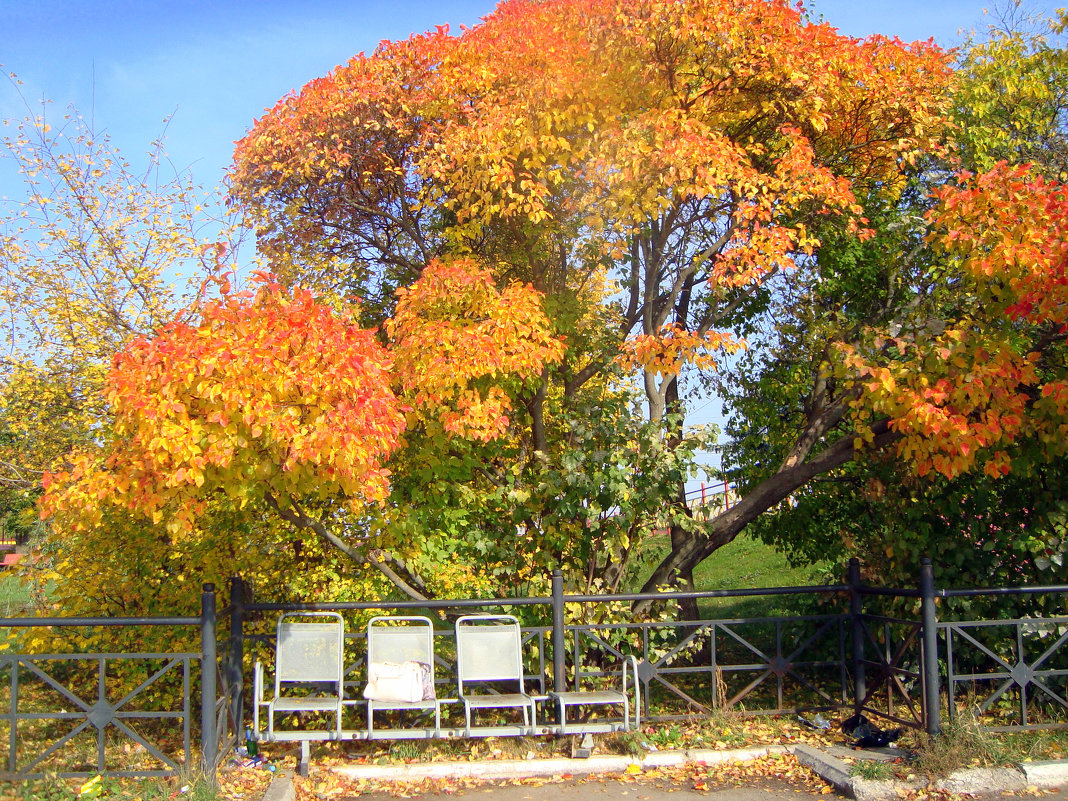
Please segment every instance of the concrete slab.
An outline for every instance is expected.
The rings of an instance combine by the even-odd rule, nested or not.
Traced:
[[[827,753],[806,744],[799,744],[793,748],[793,753],[801,764],[808,767],[843,794],[852,797],[853,793],[852,778],[850,774],[850,766],[840,759]]]
[[[262,801],[295,801],[295,789],[290,775],[284,771],[279,771],[274,776],[263,797]]]
[[[1023,790],[1028,786],[1023,772],[1015,768],[971,768],[956,771],[934,783],[934,788],[953,793],[966,793],[974,795],[1010,793]]]
[[[1019,767],[1023,773],[1027,785],[1042,788],[1055,788],[1068,786],[1068,761],[1062,760],[1042,761],[1021,763]]]
[[[847,758],[862,759],[872,761],[891,762],[906,756],[906,752],[900,749],[887,747],[888,748],[866,749],[854,748],[843,746],[832,746],[825,750],[830,754],[841,759]]]

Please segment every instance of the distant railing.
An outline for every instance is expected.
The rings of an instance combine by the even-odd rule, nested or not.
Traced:
[[[728,509],[737,503],[738,497],[736,490],[732,489],[729,482],[724,481],[707,484],[703,482],[697,487],[687,490],[685,494],[686,505],[696,519],[707,519]]]

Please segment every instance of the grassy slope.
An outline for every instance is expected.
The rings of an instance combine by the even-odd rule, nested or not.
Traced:
[[[748,589],[772,587],[803,586],[823,583],[829,566],[824,564],[800,567],[792,567],[783,553],[759,540],[743,534],[713,554],[694,571],[695,588],[701,591],[728,589]],[[700,606],[717,617],[746,617],[777,614],[784,610],[781,597],[758,597],[712,599],[702,602]],[[661,537],[649,544],[648,553],[658,559],[666,552],[666,538]]]
[[[14,573],[0,572],[0,617],[18,617],[23,615],[32,614],[32,603],[29,590]]]

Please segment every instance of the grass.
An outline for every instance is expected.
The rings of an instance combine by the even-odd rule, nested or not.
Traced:
[[[756,538],[743,534],[716,551],[696,568],[694,575],[694,587],[700,591],[747,589],[771,587],[806,586],[822,583],[830,565],[822,564],[794,567],[784,553]],[[706,616],[723,618],[771,616],[790,612],[791,596],[752,596],[708,599],[700,602],[700,609]],[[649,543],[646,561],[653,564],[665,555],[668,545],[666,536],[658,536]]]
[[[128,779],[95,777],[88,780],[76,779],[64,780],[47,777],[0,788],[0,798],[4,801],[91,801],[96,798],[105,801],[162,801],[179,797],[185,801],[215,801],[224,797],[203,780],[178,777],[171,779]]]
[[[862,759],[857,759],[850,768],[850,775],[873,781],[881,781],[890,779],[894,777],[894,772],[892,766],[887,763],[879,761]]]
[[[952,721],[944,725],[942,733],[936,737],[929,737],[921,732],[917,734],[917,758],[913,768],[918,773],[936,776],[943,776],[960,769],[975,767],[995,767],[1036,760],[1060,759],[1068,755],[1068,732],[1061,730],[1041,730],[1010,732],[994,732],[983,730],[971,716],[962,713]]]
[[[33,603],[29,589],[16,574],[0,573],[0,617],[15,617],[32,613]]]

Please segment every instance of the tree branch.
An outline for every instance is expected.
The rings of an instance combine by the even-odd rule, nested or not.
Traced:
[[[333,533],[319,520],[306,514],[295,501],[289,498],[289,505],[284,508],[270,492],[264,494],[267,503],[281,518],[299,528],[311,530],[326,542],[362,566],[370,565],[380,572],[399,589],[414,600],[428,600],[428,596],[414,587],[383,561],[383,557],[401,566],[413,581],[425,589],[425,583],[419,578],[410,573],[402,561],[380,549],[376,549],[371,553],[366,553],[347,544]]]

